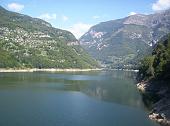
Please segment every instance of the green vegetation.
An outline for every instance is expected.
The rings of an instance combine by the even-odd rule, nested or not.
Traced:
[[[120,20],[111,21],[99,24],[91,28],[91,30],[86,34],[80,38],[80,40],[82,44],[87,51],[94,57],[98,60],[112,68],[132,68],[132,64],[133,65],[138,62],[134,63],[134,59],[137,60],[136,58],[140,58],[138,57],[143,54],[145,55],[148,52],[145,50],[148,50],[149,46],[146,42],[142,41],[147,39],[149,42],[149,38],[145,36],[147,35],[145,34],[150,34],[150,29],[144,26],[137,25],[133,25],[129,24],[130,25],[125,25],[123,24],[123,20],[124,19]],[[96,34],[101,34],[101,38],[100,36],[96,37]],[[86,44],[86,42],[90,42],[87,45]],[[93,30],[94,34],[91,34]]]
[[[151,79],[164,80],[166,81],[170,80],[170,34],[169,34],[166,39],[160,41],[155,47],[153,51],[151,56],[145,57],[142,61],[139,70],[139,76],[141,80],[147,80]]]
[[[44,21],[40,19],[34,18],[21,14],[8,11],[1,7],[0,8],[0,16],[1,14],[0,23],[0,68],[94,68],[98,67],[97,62],[88,55],[79,44],[77,40],[72,33],[64,30],[53,28],[49,23]]]
[[[19,64],[14,56],[12,56],[9,52],[4,50],[0,47],[0,53],[1,51],[0,56],[0,66],[1,68],[14,67],[19,67]]]
[[[149,15],[144,15],[138,14],[126,17],[121,19],[104,22],[98,24],[90,28],[91,29],[80,38],[80,41],[82,45],[92,56],[98,60],[103,64],[109,67],[114,68],[134,69],[138,67],[137,65],[140,60],[145,56],[148,55],[148,51],[150,54],[151,52],[150,48],[163,36],[169,33],[170,33],[170,11],[168,10],[167,10],[160,13],[157,13]]]

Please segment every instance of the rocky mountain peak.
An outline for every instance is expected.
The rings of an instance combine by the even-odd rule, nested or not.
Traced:
[[[148,15],[140,14],[138,14],[130,16],[120,19],[103,22],[99,24],[92,27],[91,28],[87,33],[80,38],[80,42],[83,47],[93,56],[97,59],[101,61],[102,63],[107,64],[118,65],[118,68],[120,65],[124,66],[125,64],[129,66],[129,65],[141,56],[147,53],[149,48],[150,48],[158,42],[160,38],[161,38],[168,33],[170,33],[170,10],[166,10],[161,12]]]
[[[147,15],[139,14],[134,14],[136,15],[132,15],[126,18],[123,24],[131,24],[140,25],[144,25],[145,26],[148,19],[148,16]]]

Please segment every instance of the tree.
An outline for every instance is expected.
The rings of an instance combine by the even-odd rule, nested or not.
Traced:
[[[139,69],[140,78],[143,79],[151,78],[154,77],[154,70],[153,66],[154,58],[156,57],[152,56],[147,56],[149,57],[146,57],[141,61]]]

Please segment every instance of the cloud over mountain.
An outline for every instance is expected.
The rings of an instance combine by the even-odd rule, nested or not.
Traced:
[[[8,9],[13,11],[18,12],[24,9],[24,5],[17,3],[11,3],[7,5]]]
[[[170,8],[170,0],[159,0],[155,3],[153,3],[152,8],[154,11],[160,11],[165,10]]]

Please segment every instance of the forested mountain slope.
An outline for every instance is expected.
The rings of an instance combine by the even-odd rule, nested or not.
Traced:
[[[67,31],[59,29],[53,27],[47,22],[37,18],[34,18],[21,14],[5,10],[4,8],[0,7],[0,46],[0,68],[13,67],[17,67],[21,68],[22,67],[45,68],[93,68],[97,67],[97,62],[88,55],[80,45],[78,41],[73,34]]]
[[[108,21],[107,22],[103,22],[94,26],[90,28],[90,30],[81,37],[80,40],[81,45],[94,57],[98,60],[102,62],[103,64],[107,64],[111,65],[115,67],[124,67],[129,65],[129,66],[136,63],[136,60],[141,59],[141,57],[147,53],[151,52],[150,48],[157,43],[159,39],[165,35],[170,32],[170,10],[167,10],[162,12],[148,15],[138,14],[126,17],[121,19]]]

